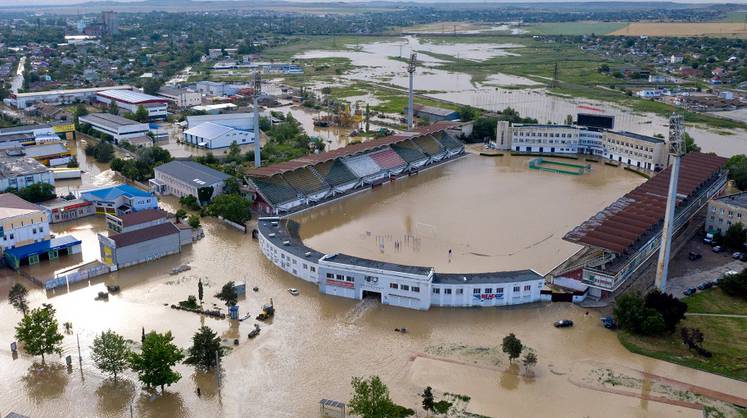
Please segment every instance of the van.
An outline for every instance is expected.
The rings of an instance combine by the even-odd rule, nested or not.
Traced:
[[[707,233],[703,241],[706,244],[711,244],[713,243],[714,235],[713,233]]]

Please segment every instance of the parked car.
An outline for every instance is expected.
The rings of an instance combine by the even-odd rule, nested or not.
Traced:
[[[690,296],[696,293],[696,288],[691,287],[684,290],[683,293],[686,296]]]
[[[722,251],[722,247],[717,245],[712,248],[712,251],[715,253],[720,253]]]
[[[608,329],[616,329],[616,323],[614,319],[610,316],[606,316],[601,318],[601,321],[603,326]]]
[[[692,261],[698,260],[702,258],[702,254],[701,254],[697,252],[689,252],[688,257],[689,260]]]
[[[740,252],[734,252],[732,255],[733,258],[735,259],[739,259],[741,260],[743,256],[744,258],[744,253]]]
[[[711,233],[707,233],[703,241],[706,244],[711,244],[713,243],[714,235]]]
[[[697,289],[700,290],[705,290],[710,288],[713,287],[714,283],[709,281],[705,282],[703,282],[697,285]]]
[[[288,291],[291,295],[296,296],[298,296],[300,293],[298,289],[294,288],[289,288]]]
[[[572,327],[574,323],[573,322],[572,320],[563,319],[563,320],[556,321],[554,324],[555,327],[558,328]]]

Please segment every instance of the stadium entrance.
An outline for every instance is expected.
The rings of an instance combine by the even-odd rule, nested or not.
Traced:
[[[374,299],[380,302],[381,302],[382,298],[382,296],[381,292],[377,292],[373,291],[363,290],[362,295],[362,299],[366,300],[367,299]]]

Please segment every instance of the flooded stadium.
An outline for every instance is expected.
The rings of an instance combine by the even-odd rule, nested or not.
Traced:
[[[468,154],[459,160],[439,166],[340,201],[310,210],[294,217],[302,225],[300,232],[305,244],[317,250],[330,253],[339,252],[362,257],[404,264],[434,267],[441,272],[479,272],[532,269],[543,275],[581,248],[562,240],[564,234],[644,181],[642,177],[629,171],[599,163],[580,162],[591,165],[591,172],[583,175],[558,174],[528,169],[530,157],[511,156],[491,157]]]
[[[437,391],[471,395],[467,411],[488,416],[534,417],[538,414],[601,417],[613,409],[627,416],[703,416],[694,399],[729,413],[733,408],[720,400],[746,393],[747,384],[629,353],[618,342],[615,334],[601,327],[596,314],[586,315],[582,308],[568,304],[536,304],[507,309],[434,309],[424,312],[387,307],[370,300],[358,301],[321,295],[315,286],[291,277],[267,261],[252,238],[210,218],[204,218],[205,238],[179,254],[52,292],[43,291],[6,268],[0,277],[0,341],[5,341],[0,356],[4,379],[0,383],[0,416],[17,410],[35,417],[130,417],[130,407],[136,417],[302,417],[318,416],[319,399],[349,400],[351,377],[377,374],[386,382],[396,402],[415,408],[421,403],[417,394],[430,384]],[[525,158],[488,158],[473,155],[356,197],[352,197],[325,208],[334,222],[315,220],[313,211],[304,216],[319,229],[311,241],[324,237],[323,230],[352,233],[337,239],[345,249],[368,243],[359,235],[367,229],[403,233],[409,225],[413,233],[429,230],[419,223],[436,225],[435,237],[447,237],[464,227],[472,229],[450,242],[471,242],[476,252],[484,251],[485,235],[500,243],[525,241],[510,224],[524,224],[526,231],[553,219],[572,224],[576,219],[556,215],[567,205],[590,213],[642,181],[641,177],[609,166],[594,167],[591,175],[577,176],[528,172]],[[110,328],[131,339],[136,350],[142,329],[173,332],[177,345],[187,347],[196,328],[208,324],[234,349],[224,360],[220,387],[214,373],[197,373],[187,365],[177,366],[183,378],[160,395],[141,387],[131,372],[115,385],[92,365],[89,348],[96,334]],[[9,348],[20,314],[7,303],[8,290],[17,280],[31,289],[31,306],[52,303],[60,323],[71,321],[74,332],[65,335],[62,358],[48,356],[46,365],[22,352],[15,359]],[[255,340],[246,337],[254,322],[220,321],[166,307],[197,292],[198,278],[205,282],[206,305],[218,302],[213,296],[227,280],[243,280],[259,289],[239,300],[240,312],[254,314],[272,297],[278,313]],[[532,374],[510,364],[497,348],[501,338],[512,331],[537,353],[540,361]],[[52,227],[56,233],[76,233],[86,241],[104,226],[98,217]],[[410,252],[415,258],[433,254],[433,261],[444,268],[442,242],[420,239],[420,252]],[[526,213],[507,207],[503,198],[521,193],[529,200]],[[631,382],[625,390],[609,388],[599,373],[613,373]],[[93,300],[107,283],[122,286],[107,302]],[[573,329],[557,330],[550,324],[558,318],[573,319],[577,325]],[[95,245],[83,245],[83,261],[97,257]],[[451,264],[462,268],[471,263],[465,255],[457,254]],[[189,264],[193,269],[175,276],[169,271],[180,264]],[[374,194],[383,207],[365,208]],[[108,175],[88,167],[92,175],[104,182]],[[174,211],[176,200],[166,198],[161,205]],[[301,295],[294,298],[285,289],[299,287]],[[71,354],[74,366],[68,370],[63,359]],[[483,265],[506,262],[504,258],[489,259]],[[393,333],[395,327],[407,327],[408,334]],[[529,401],[537,407],[531,413],[524,407]],[[547,250],[537,258],[558,256]],[[77,337],[83,360],[79,367]],[[484,225],[472,220],[484,216]],[[494,255],[499,247],[487,249]],[[85,156],[78,154],[86,168]]]

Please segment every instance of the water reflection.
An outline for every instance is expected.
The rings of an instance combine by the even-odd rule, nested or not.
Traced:
[[[128,409],[135,397],[137,387],[133,382],[120,378],[116,382],[111,378],[105,379],[96,390],[97,406],[99,413],[108,416],[122,416]]]
[[[179,417],[188,416],[189,412],[185,407],[181,394],[172,392],[168,390],[162,393],[158,390],[154,389],[146,389],[137,399],[137,410],[136,415],[139,417],[151,417],[155,418],[168,417]]]
[[[27,396],[36,403],[58,398],[64,394],[69,380],[69,373],[66,366],[60,363],[48,362],[42,363],[34,362],[29,368],[26,374],[21,379],[25,387]]]

